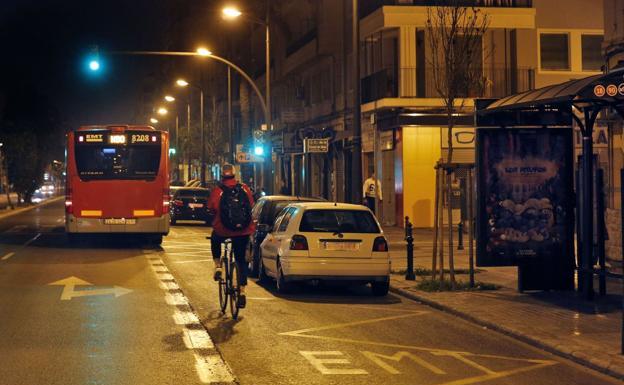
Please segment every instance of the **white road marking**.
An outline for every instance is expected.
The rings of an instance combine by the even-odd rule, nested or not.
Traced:
[[[183,338],[185,345],[188,349],[213,349],[214,345],[210,337],[207,332],[203,329],[191,329],[185,328],[183,331]]]
[[[190,312],[184,312],[176,310],[174,314],[173,315],[174,322],[178,325],[201,325],[199,319],[194,313]]]
[[[41,233],[39,233],[31,239],[26,242],[23,246],[27,246],[29,245],[36,240],[41,236]]]
[[[162,280],[159,284],[160,288],[167,291],[170,290],[180,290],[180,288],[177,284],[176,282],[162,282]]]
[[[212,350],[216,347],[207,331],[203,326],[197,315],[192,311],[182,311],[174,308],[173,320],[176,324],[184,326],[182,336],[183,342],[188,349],[193,350],[196,362],[195,368],[202,383],[233,383],[235,379],[229,368],[224,361],[220,354],[213,354],[203,355],[198,351],[205,350]],[[180,290],[180,288],[175,279],[170,273],[161,258],[146,256],[152,269],[160,281],[158,286],[166,292],[165,297],[167,304],[174,306],[189,306],[189,302],[187,298]],[[168,292],[175,290],[179,292]]]
[[[158,278],[161,280],[166,280],[170,281],[174,280],[174,278],[171,274],[167,273],[163,273],[161,274],[157,274]]]
[[[184,295],[180,293],[169,293],[165,295],[165,299],[167,303],[168,304],[174,306],[184,305],[188,305],[188,301]]]
[[[15,252],[9,252],[9,253],[5,255],[0,259],[3,260],[7,260],[13,256],[14,254],[15,256]]]
[[[220,355],[201,356],[197,354],[195,355],[196,361],[196,371],[198,372],[201,383],[214,383],[233,382],[234,378],[229,369],[223,360]]]
[[[273,297],[247,297],[248,300],[264,300],[268,301],[270,300],[274,300],[277,298]]]
[[[75,290],[75,286],[93,286],[93,284],[73,276],[61,280],[50,283],[47,285],[59,286],[63,286],[63,291],[60,298],[62,300],[70,300],[77,297],[95,296],[104,295],[113,295],[117,298],[133,291],[132,290],[117,286],[110,288],[78,290]]]
[[[353,368],[336,368],[335,365],[339,364],[346,365],[351,363],[347,358],[322,358],[318,356],[340,357],[344,357],[343,353],[339,351],[300,351],[299,353],[309,361],[311,365],[315,367],[319,372],[325,375],[368,375],[367,371],[363,369]],[[325,366],[332,363],[332,367]]]
[[[172,263],[181,264],[191,263],[202,262],[211,262],[214,260],[212,259],[197,259],[199,260],[194,260],[176,261]]]

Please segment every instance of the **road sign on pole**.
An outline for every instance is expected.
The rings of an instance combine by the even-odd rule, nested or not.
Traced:
[[[304,139],[304,153],[327,153],[329,149],[329,139],[325,138],[321,139]]]

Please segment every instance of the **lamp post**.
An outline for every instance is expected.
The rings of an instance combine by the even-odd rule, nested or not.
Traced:
[[[353,125],[352,175],[352,195],[353,203],[358,204],[362,202],[362,185],[361,130],[361,113],[360,80],[360,57],[359,59],[360,48],[359,41],[360,35],[358,4],[358,0],[352,0],[352,23],[353,65],[354,88]]]
[[[271,87],[270,64],[271,59],[270,52],[270,1],[266,0],[266,11],[264,20],[259,19],[245,13],[234,7],[225,7],[222,11],[223,18],[226,20],[233,20],[242,16],[255,23],[264,26],[265,30],[265,79],[266,83],[265,88],[265,95],[266,109],[269,111],[265,118],[267,131],[272,131]],[[269,157],[268,162],[268,173],[262,172],[266,177],[270,177],[272,170],[271,164],[272,160]],[[264,186],[272,191],[272,180],[269,186]],[[269,148],[268,155],[270,157],[273,150]],[[266,184],[266,180],[263,180],[263,184]]]
[[[179,159],[177,153],[179,150],[179,113],[176,107],[175,126],[174,134],[175,136],[175,140],[174,144],[175,154],[174,152],[176,163],[175,161],[176,179],[179,179]],[[177,99],[174,97],[169,95],[165,95],[164,100],[168,103],[174,103]]]
[[[206,169],[205,158],[206,155],[205,150],[205,144],[204,121],[204,93],[202,88],[196,85],[192,85],[183,79],[178,79],[176,82],[177,85],[181,87],[190,87],[199,90],[200,94],[200,125],[201,159],[200,174],[201,185],[204,186],[206,185],[205,174]],[[190,103],[188,112],[190,117]],[[190,131],[190,125],[189,127],[189,133]],[[189,163],[190,165],[190,158]]]

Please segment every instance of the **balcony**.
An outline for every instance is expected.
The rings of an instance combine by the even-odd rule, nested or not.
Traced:
[[[435,86],[432,67],[416,68],[384,69],[361,79],[362,104],[385,98],[440,98]],[[462,97],[473,98],[500,98],[508,95],[533,89],[535,85],[535,78],[534,69],[527,68],[514,70],[507,68],[483,68],[483,88],[464,90]],[[403,83],[403,88],[407,90],[400,93],[399,89],[400,79]]]
[[[363,0],[360,4],[360,18],[364,18],[379,8],[385,6],[436,6],[445,5],[445,3],[452,3],[441,0]],[[458,4],[466,6],[489,7],[520,8],[532,8],[532,0],[460,0]],[[457,2],[453,1],[452,2],[454,4]]]

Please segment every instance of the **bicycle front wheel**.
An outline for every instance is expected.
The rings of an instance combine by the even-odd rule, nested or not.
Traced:
[[[238,300],[239,302],[240,286],[240,280],[239,271],[236,263],[232,263],[230,267],[231,287],[230,296],[229,301],[230,299],[230,306],[231,314],[233,319],[237,319],[239,311],[239,305]]]
[[[229,292],[227,284],[228,276],[228,269],[225,265],[225,270],[222,275],[219,281],[219,300],[220,310],[222,314],[225,314],[228,302],[228,298]]]

